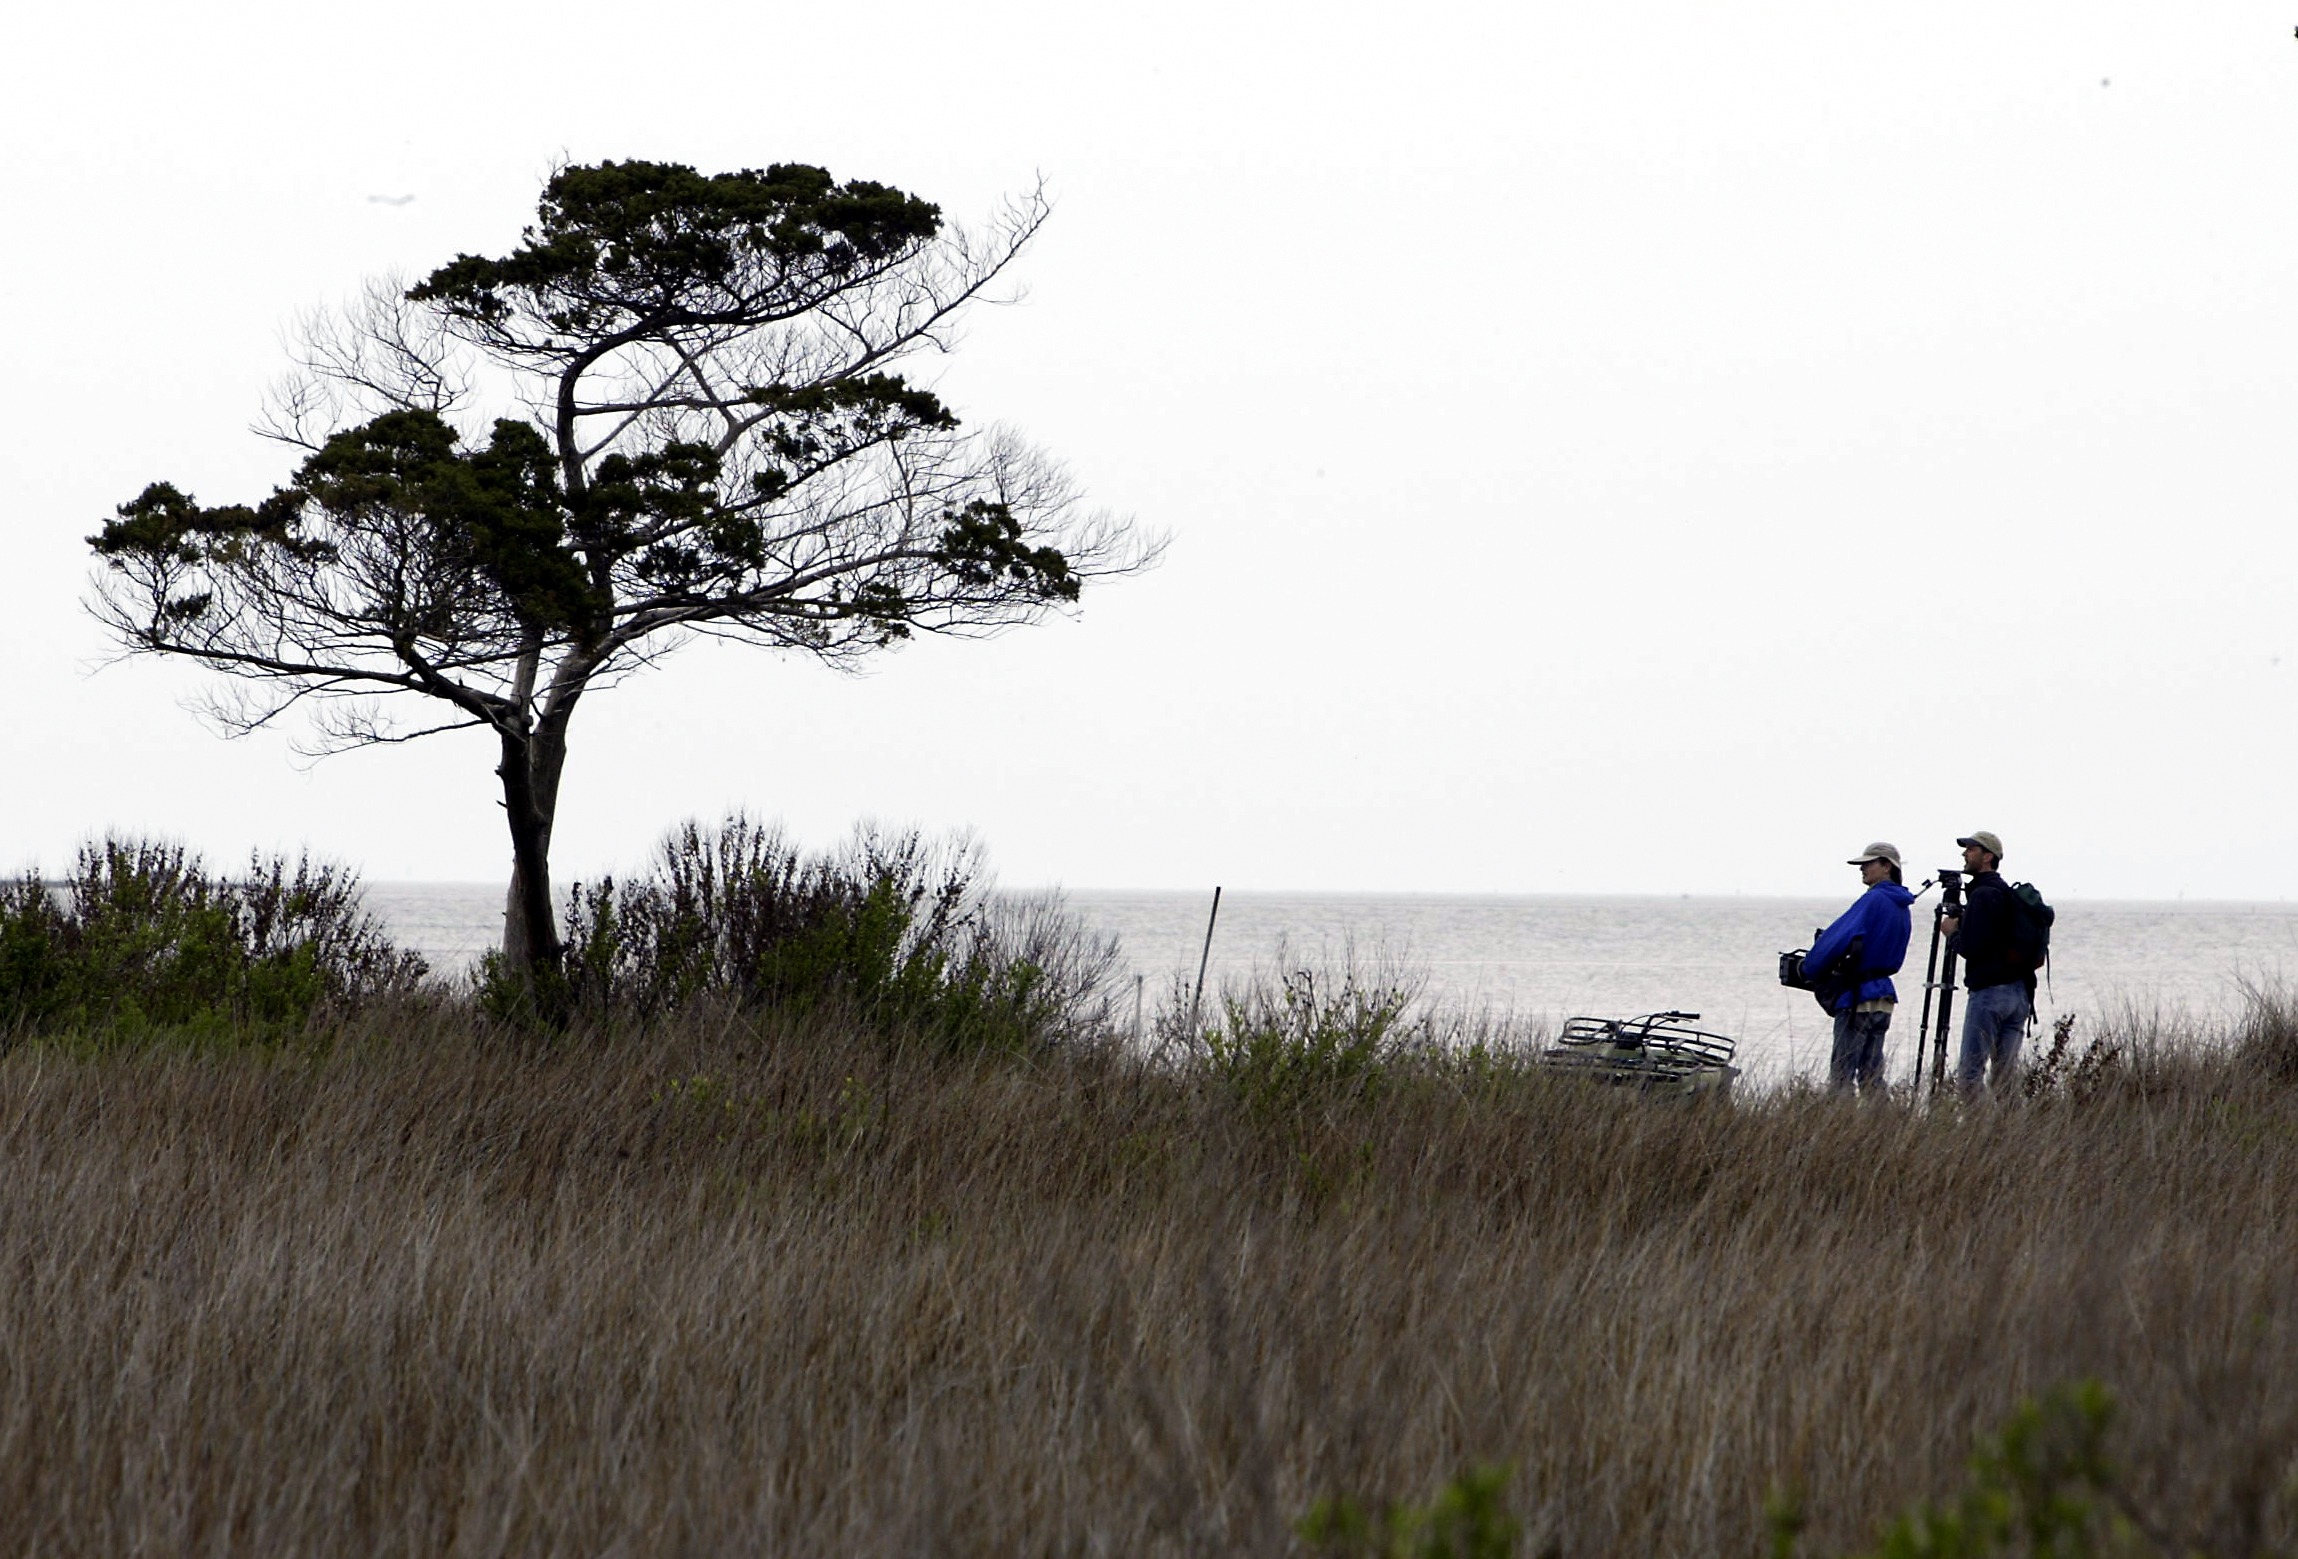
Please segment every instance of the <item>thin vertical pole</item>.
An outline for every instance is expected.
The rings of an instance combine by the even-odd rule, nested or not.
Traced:
[[[1214,891],[1190,1012],[1190,1027],[1193,1038],[1197,1029],[1211,945],[1218,913],[1222,889],[1217,885]]]

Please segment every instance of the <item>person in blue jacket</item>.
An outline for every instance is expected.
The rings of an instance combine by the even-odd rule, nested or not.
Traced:
[[[1884,1087],[1884,1045],[1897,995],[1890,976],[1901,968],[1909,941],[1913,895],[1903,885],[1900,853],[1889,843],[1875,842],[1847,863],[1859,867],[1866,891],[1822,933],[1804,960],[1804,971],[1813,981],[1842,986],[1830,1005],[1834,1026],[1829,1079],[1830,1089],[1879,1095]]]

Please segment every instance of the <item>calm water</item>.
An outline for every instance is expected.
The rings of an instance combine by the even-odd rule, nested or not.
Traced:
[[[1733,1037],[1752,1076],[1772,1078],[1825,1069],[1828,1022],[1810,997],[1776,984],[1778,952],[1804,946],[1850,899],[1554,897],[1224,894],[1213,941],[1208,983],[1297,967],[1336,972],[1353,957],[1360,968],[1388,963],[1426,974],[1426,999],[1451,1007],[1502,1011],[1555,1026],[1572,1014],[1623,1016],[1671,1008],[1702,1013],[1702,1026]],[[2240,1011],[2240,981],[2275,981],[2298,972],[2298,904],[2078,902],[2059,905],[2050,988],[2041,993],[2042,1016],[2111,1014],[2130,1008],[2220,1022]],[[1089,924],[1116,933],[1151,1005],[1179,979],[1195,978],[1211,895],[1077,890],[1066,901]],[[367,899],[402,944],[419,949],[442,971],[467,966],[500,935],[502,889],[497,885],[376,883]],[[1920,904],[1888,1060],[1895,1078],[1911,1065],[1931,919],[1929,898]]]

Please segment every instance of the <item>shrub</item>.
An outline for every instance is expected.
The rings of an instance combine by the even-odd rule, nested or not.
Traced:
[[[1345,1497],[1320,1501],[1294,1527],[1315,1553],[1365,1559],[1504,1559],[1515,1553],[1520,1524],[1508,1514],[1502,1500],[1510,1475],[1506,1467],[1486,1465],[1469,1468],[1423,1506],[1399,1501],[1369,1512],[1357,1501]]]
[[[2038,1398],[2021,1399],[1998,1434],[1979,1436],[1964,1488],[1953,1500],[1917,1503],[1886,1528],[1877,1547],[1860,1559],[2007,1559],[2020,1555],[2089,1559],[2163,1554],[2171,1547],[2148,1535],[2121,1486],[2119,1474],[2104,1447],[2116,1413],[2113,1395],[2094,1379],[2058,1384]],[[1768,1509],[1775,1555],[1791,1555],[1804,1522],[1799,1499],[1775,1497]]]
[[[2298,1083],[2298,1000],[2280,983],[2254,983],[2246,981],[2240,986],[2246,1003],[2246,1013],[2236,1033],[2235,1054],[2239,1064],[2268,1079],[2282,1083]]]
[[[936,846],[916,832],[886,833],[864,826],[841,851],[804,856],[777,831],[735,814],[712,833],[690,822],[667,839],[652,870],[639,880],[575,887],[568,916],[566,973],[571,1001],[578,1009],[651,1018],[703,999],[806,1015],[829,1007],[858,1016],[883,1031],[919,1035],[948,1050],[1033,1047],[1070,1039],[1107,1023],[1107,986],[1118,955],[1114,939],[1087,932],[1052,900],[1009,901],[992,893],[976,849],[966,840]]]
[[[2092,1035],[2078,1055],[2072,1042],[2078,1015],[2069,1013],[2056,1019],[2050,1044],[2036,1062],[2025,1069],[2019,1081],[2024,1098],[2035,1099],[2063,1096],[2080,1103],[2093,1099],[2118,1080],[2131,1075],[2124,1045],[2107,1035]]]
[[[1338,970],[1297,968],[1271,979],[1260,977],[1223,990],[1215,1022],[1186,1036],[1211,1070],[1249,1106],[1264,1112],[1337,1097],[1374,1098],[1382,1091],[1393,1062],[1406,1052],[1433,1048],[1430,1026],[1409,1016],[1419,993],[1418,981],[1386,966],[1362,968],[1351,950]],[[1178,996],[1162,1027],[1190,1029]]]
[[[0,891],[0,1030],[122,1037],[156,1026],[259,1030],[301,1026],[323,1008],[410,989],[428,971],[419,956],[393,948],[378,922],[361,908],[355,875],[328,863],[252,856],[246,877],[235,881],[216,876],[182,846],[109,837],[83,846],[68,879],[53,885],[31,872]]]

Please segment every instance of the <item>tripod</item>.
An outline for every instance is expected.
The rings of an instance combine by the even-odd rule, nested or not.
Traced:
[[[1936,875],[1943,892],[1936,908],[1925,977],[1923,1014],[1918,1027],[1918,1049],[1913,1077],[1917,1093],[1921,1094],[1926,1036],[1931,1040],[1931,1092],[1935,1095],[1943,1088],[1944,1060],[1950,1031],[1958,954],[1951,945],[1945,945],[1943,923],[1946,918],[1960,918],[1962,907],[1962,871],[1942,869]],[[1934,992],[1939,993],[1937,1022],[1935,1032],[1930,1019]]]

